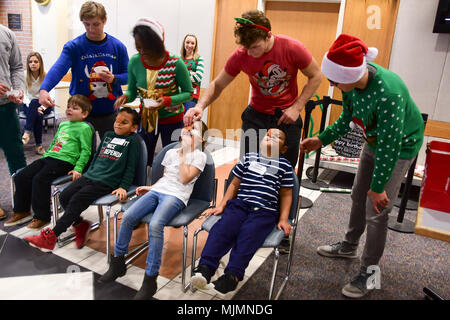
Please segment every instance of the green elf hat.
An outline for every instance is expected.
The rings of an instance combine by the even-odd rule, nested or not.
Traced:
[[[252,21],[244,18],[235,17],[234,19],[236,20],[237,24],[239,24],[244,27],[253,27],[258,28],[264,30],[268,32],[270,32],[270,30],[268,28],[261,25],[256,24]]]

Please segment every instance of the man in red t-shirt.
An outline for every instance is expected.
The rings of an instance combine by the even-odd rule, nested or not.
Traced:
[[[254,10],[243,13],[241,18],[235,18],[237,22],[234,33],[237,41],[241,46],[234,51],[228,59],[225,66],[216,79],[214,79],[205,91],[197,105],[186,112],[184,120],[186,125],[190,125],[194,120],[201,118],[204,109],[219,97],[224,88],[242,71],[248,75],[252,88],[250,105],[245,109],[242,115],[242,129],[245,133],[241,138],[241,156],[250,151],[258,151],[259,142],[265,134],[266,130],[278,126],[284,126],[287,133],[287,139],[288,150],[284,155],[290,162],[294,168],[298,158],[302,122],[300,114],[306,103],[315,92],[321,81],[321,74],[319,66],[311,54],[301,42],[286,36],[272,34],[270,22],[261,11]],[[297,75],[299,69],[308,79],[303,89],[298,96]],[[252,134],[257,134],[257,140],[252,138]],[[247,137],[252,143],[247,142]]]

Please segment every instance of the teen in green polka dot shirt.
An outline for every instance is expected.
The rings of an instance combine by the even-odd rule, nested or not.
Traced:
[[[360,272],[350,283],[343,287],[342,292],[347,297],[360,298],[372,291],[373,287],[368,285],[371,270],[378,265],[383,253],[386,241],[388,217],[407,171],[422,145],[424,132],[424,123],[420,112],[410,95],[406,85],[398,75],[374,63],[367,63],[375,58],[378,52],[377,48],[369,48],[359,39],[350,35],[343,34],[338,37],[324,57],[322,63],[322,72],[332,84],[343,92],[343,112],[335,123],[327,128],[317,137],[306,139],[301,143],[301,151],[311,151],[328,144],[339,138],[356,126],[362,127],[366,142],[361,153],[360,160],[352,191],[352,205],[348,228],[343,241],[317,248],[318,253],[327,257],[336,257],[357,258],[357,248],[361,235],[367,230],[366,243],[361,258]]]
[[[367,87],[363,90],[356,88],[347,92],[343,92],[343,112],[337,121],[318,136],[325,146],[344,135],[356,125],[362,127],[368,146],[376,153],[375,164],[370,189],[377,193],[382,193],[385,185],[391,176],[393,170],[399,158],[406,159],[413,158],[419,151],[422,145],[424,132],[424,124],[419,110],[412,99],[406,86],[400,77],[394,73],[374,63],[369,63],[368,66],[370,82],[368,81]]]

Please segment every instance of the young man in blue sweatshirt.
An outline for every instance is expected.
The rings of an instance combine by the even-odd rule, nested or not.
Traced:
[[[66,43],[60,56],[47,74],[40,88],[39,103],[45,107],[55,106],[54,102],[49,95],[49,91],[54,88],[67,72],[71,68],[72,78],[69,91],[70,95],[81,94],[89,98],[92,104],[92,112],[86,120],[90,121],[102,139],[105,132],[113,129],[113,124],[117,113],[114,107],[115,99],[122,95],[121,85],[127,84],[128,74],[127,68],[129,59],[126,48],[119,40],[103,31],[107,19],[105,8],[100,3],[89,1],[83,4],[80,11],[80,19],[86,29],[85,33]]]

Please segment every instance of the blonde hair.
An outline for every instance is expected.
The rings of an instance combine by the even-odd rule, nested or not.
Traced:
[[[30,64],[30,60],[32,57],[36,57],[38,59],[39,63],[39,82],[42,83],[46,75],[44,68],[43,60],[41,55],[37,52],[32,52],[28,54],[27,59],[26,77],[27,87],[30,87],[32,82],[32,72],[29,65]]]
[[[184,38],[182,44],[180,52],[182,59],[186,59],[186,55],[185,42],[187,37],[193,37],[195,40],[194,56],[194,60],[197,60],[200,56],[200,54],[198,52],[198,41],[196,36],[192,34],[187,34]]]
[[[106,21],[107,17],[106,11],[103,5],[99,3],[92,1],[86,1],[82,6],[80,10],[79,17],[80,15],[80,21],[82,21],[85,19],[91,19],[97,17],[99,17],[103,22]]]

